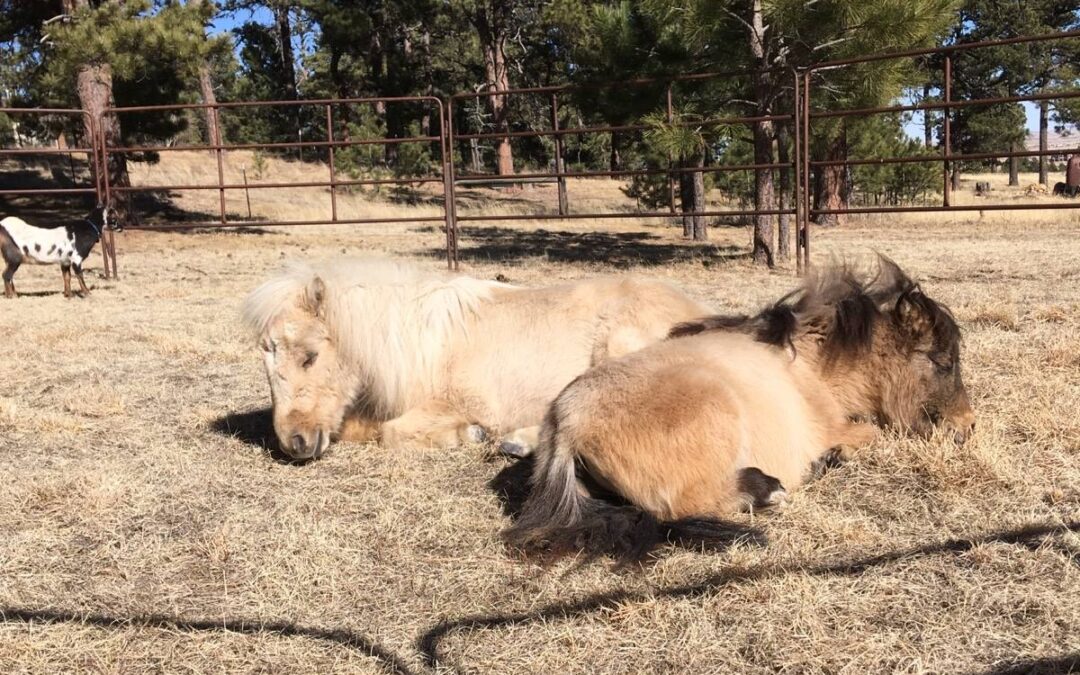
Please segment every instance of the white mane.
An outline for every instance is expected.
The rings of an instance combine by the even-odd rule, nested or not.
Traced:
[[[336,259],[315,265],[299,262],[289,263],[282,273],[258,286],[245,300],[242,311],[245,322],[259,335],[264,334],[282,311],[298,307],[309,284],[318,276],[324,283],[325,322],[344,363],[359,370],[363,383],[356,403],[378,419],[398,415],[414,401],[431,394],[429,387],[439,379],[436,370],[444,365],[444,354],[454,336],[463,332],[480,305],[491,298],[493,288],[510,288],[504,284],[465,277],[452,278],[424,270],[405,262],[378,258]]]

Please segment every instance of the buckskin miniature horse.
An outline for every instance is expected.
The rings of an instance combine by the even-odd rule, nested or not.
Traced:
[[[0,251],[6,263],[6,268],[3,274],[5,297],[12,298],[17,296],[12,277],[23,262],[39,264],[59,264],[62,272],[65,297],[71,297],[71,270],[74,269],[82,294],[89,295],[82,273],[82,265],[105,230],[120,230],[115,210],[99,203],[89,215],[78,221],[50,228],[31,225],[16,217],[7,217],[0,221]]]
[[[601,278],[545,288],[524,288],[466,277],[446,278],[400,262],[371,259],[334,261],[318,267],[296,264],[252,292],[245,302],[243,316],[258,335],[270,384],[274,428],[282,450],[298,460],[319,456],[334,438],[358,441],[377,440],[387,446],[417,443],[448,447],[490,435],[502,438],[504,453],[522,455],[531,449],[547,406],[567,383],[596,363],[664,339],[674,324],[709,315],[711,311],[668,284],[628,276]]]
[[[875,437],[875,423],[925,434],[944,423],[962,443],[974,427],[974,417],[960,374],[960,332],[948,309],[924,294],[895,264],[882,258],[877,276],[865,281],[843,268],[830,269],[755,317],[719,317],[683,324],[672,330],[672,338],[589,370],[560,393],[547,413],[536,454],[531,493],[518,520],[503,535],[508,543],[527,552],[559,553],[574,549],[636,560],[667,539],[687,539],[722,543],[751,531],[723,518],[745,507],[773,505],[806,480],[821,461],[838,452],[842,457]],[[598,498],[604,494],[616,496],[622,505]]]

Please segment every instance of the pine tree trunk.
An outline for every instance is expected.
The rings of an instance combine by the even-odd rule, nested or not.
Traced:
[[[278,34],[282,73],[285,78],[288,99],[293,99],[297,98],[297,87],[294,56],[292,44],[292,33],[289,15],[289,8],[284,5],[275,5],[273,10]]]
[[[1008,159],[1009,173],[1009,185],[1014,187],[1019,185],[1019,157],[1011,157]],[[1013,153],[1019,149],[1015,143],[1011,143],[1008,150]]]
[[[779,225],[777,254],[782,261],[790,258],[790,246],[791,236],[790,215],[782,212],[779,216]],[[782,211],[788,208],[787,197],[792,191],[792,179],[790,167],[784,166],[779,171],[778,209]],[[777,129],[777,149],[778,163],[787,164],[790,160],[788,145],[790,137],[787,125],[780,125]]]
[[[114,105],[111,67],[106,64],[88,64],[81,66],[77,76],[77,91],[82,109],[88,112],[90,117],[101,121],[100,131],[105,145],[114,147],[121,143],[121,132],[118,118],[114,115],[101,115],[105,109]],[[127,187],[131,185],[125,156],[121,154],[110,154],[106,169],[111,187]],[[116,209],[122,222],[137,225],[138,221],[130,200],[130,192],[112,192],[112,205]],[[87,138],[94,139],[91,123],[87,118],[85,131]]]
[[[329,73],[331,80],[334,84],[337,97],[341,99],[347,99],[352,97],[348,84],[341,74],[340,69],[341,51],[332,45],[330,51]],[[336,133],[335,140],[347,141],[351,139],[350,125],[352,121],[351,106],[347,105],[340,105],[336,111],[336,117],[341,123],[341,131]]]
[[[210,72],[209,65],[204,61],[199,67],[199,87],[202,100],[204,104],[212,106],[217,103]],[[214,108],[208,107],[204,111],[207,134],[207,143],[214,145],[220,145],[222,141],[220,131],[217,122],[217,117]]]
[[[928,148],[933,146],[933,117],[931,111],[928,109],[923,111],[923,122],[924,146]],[[929,99],[931,89],[930,84],[924,84],[923,91],[923,102],[925,103]]]
[[[490,91],[500,91],[509,89],[508,67],[505,50],[507,37],[507,27],[502,18],[509,14],[509,0],[492,0],[489,7],[475,14],[474,19],[482,49],[486,80]],[[497,133],[509,132],[508,103],[505,95],[487,96],[491,108],[493,125]],[[501,176],[514,175],[514,165],[512,148],[509,136],[497,139],[496,150],[497,173]]]
[[[694,196],[693,174],[690,172],[679,172],[678,177],[679,186],[680,208],[684,215],[682,216],[683,234],[684,237],[690,239],[694,237],[694,222],[693,217],[687,214],[693,212]],[[692,163],[685,158],[679,163],[681,168],[689,168]]]
[[[433,72],[431,52],[431,30],[426,26],[422,27],[421,42],[421,51],[423,62],[423,68],[425,87],[425,95],[430,96],[434,96]],[[425,111],[421,119],[421,135],[427,136],[431,136],[431,121],[430,106],[425,106]]]
[[[1039,149],[1041,153],[1045,153],[1048,148],[1048,114],[1049,102],[1044,100],[1040,102],[1039,113]],[[1039,183],[1043,185],[1048,185],[1048,173],[1047,158],[1045,154],[1039,155]]]
[[[773,90],[766,68],[767,64],[764,39],[765,31],[761,0],[752,0],[749,41],[755,69],[752,78],[756,107],[756,115],[770,115]],[[773,248],[773,215],[758,214],[755,218],[752,255],[754,262],[772,267],[775,263]],[[773,162],[772,143],[774,131],[772,121],[761,121],[753,123],[754,162],[760,164]],[[755,175],[755,185],[754,202],[755,210],[772,210],[774,203],[774,188],[771,170],[756,170]]]
[[[691,183],[692,205],[693,211],[697,213],[692,219],[693,224],[692,237],[693,241],[704,241],[708,240],[706,222],[706,217],[700,214],[705,211],[705,199],[704,172],[696,171],[691,174]],[[704,150],[699,156],[696,163],[698,168],[704,167],[705,163]]]
[[[844,165],[827,165],[819,168],[815,176],[815,209],[837,210],[847,208],[847,196],[849,192],[846,186],[846,173]],[[842,127],[840,132],[834,137],[827,150],[826,159],[830,161],[839,161],[847,158],[847,141],[846,128]],[[842,220],[839,214],[822,214],[817,217],[815,222],[820,225],[829,226],[842,224]]]

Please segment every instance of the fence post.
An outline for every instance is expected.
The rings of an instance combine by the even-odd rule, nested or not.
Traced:
[[[90,144],[95,176],[95,187],[99,196],[99,201],[106,205],[111,205],[111,192],[108,175],[108,149],[106,145],[103,120],[91,116],[90,121],[91,133]],[[115,245],[115,233],[111,230],[102,233],[101,248],[103,260],[103,268],[105,279],[118,279],[118,269]],[[109,114],[107,110],[100,115]]]
[[[810,263],[811,210],[810,131],[810,82],[813,70],[808,70],[803,73],[802,94],[801,98],[802,108],[801,116],[803,121],[801,161],[803,165],[802,173],[804,182],[803,193],[803,229],[802,233],[803,255],[803,273],[809,272]]]
[[[666,120],[669,125],[673,123],[674,119],[673,96],[673,82],[669,81],[666,88]],[[669,172],[667,176],[669,200],[669,210],[672,215],[676,214],[675,197],[675,182],[674,174]],[[671,169],[674,161],[672,153],[668,151],[668,168]]]
[[[950,175],[951,135],[950,110],[952,77],[952,64],[950,55],[946,54],[944,58],[943,97],[944,101],[943,116],[943,163],[944,169],[943,192],[943,206],[949,208],[951,200],[951,179]]]
[[[792,154],[793,174],[793,192],[792,199],[794,203],[795,213],[794,217],[796,270],[799,277],[804,274],[801,252],[801,238],[803,210],[802,205],[802,185],[801,148],[801,114],[800,77],[797,70],[793,70],[794,77],[792,123],[793,129],[793,144],[794,150]]]
[[[555,151],[555,171],[557,180],[559,213],[562,217],[568,214],[567,182],[564,173],[563,146],[562,134],[556,133],[554,137]],[[552,125],[555,132],[559,132],[558,109],[558,98],[556,92],[551,95],[551,105]]]
[[[336,185],[336,181],[333,126],[332,109],[332,104],[326,103],[327,138],[329,143],[328,148],[328,160],[330,183],[330,190],[332,217],[332,221],[337,222]]]
[[[219,195],[220,220],[223,225],[227,224],[226,207],[226,201],[224,185],[224,171],[221,140],[218,138],[215,148],[218,178]],[[221,129],[217,106],[215,104],[212,108],[214,120],[215,128]]]
[[[448,100],[445,115],[443,113],[441,101],[437,100],[440,123],[440,148],[443,155],[442,160],[442,165],[444,189],[444,209],[446,236],[447,262],[449,270],[458,270],[457,241],[458,237],[456,215],[455,169],[453,146],[453,106],[454,100],[451,96]]]

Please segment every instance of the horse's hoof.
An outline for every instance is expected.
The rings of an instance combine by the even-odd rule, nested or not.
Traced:
[[[788,493],[781,487],[768,495],[765,500],[765,506],[772,508],[783,508],[788,502]]]
[[[499,451],[502,455],[519,459],[529,456],[532,452],[532,448],[523,444],[504,440],[499,445]]]
[[[464,434],[467,441],[473,443],[482,443],[486,441],[488,437],[486,430],[482,427],[474,424],[475,425],[469,425],[465,430]]]

